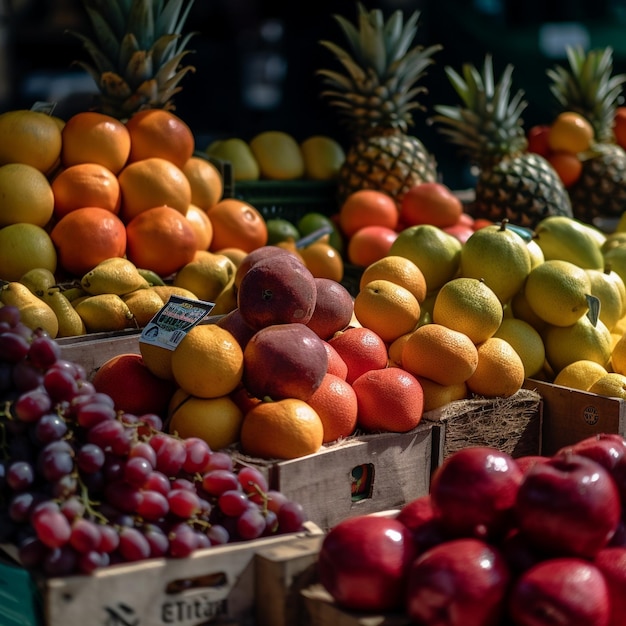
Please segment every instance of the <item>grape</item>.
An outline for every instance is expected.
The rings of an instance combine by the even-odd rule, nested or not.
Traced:
[[[196,492],[196,488],[195,483],[185,478],[177,478],[171,482],[171,489],[181,489],[189,491]]]
[[[43,565],[43,569],[46,574],[57,577],[66,576],[76,571],[78,559],[76,552],[68,545],[63,546],[52,550],[44,557]]]
[[[66,370],[59,368],[48,369],[44,376],[43,384],[46,389],[54,401],[71,400],[78,394],[78,384],[75,378]]]
[[[164,433],[154,435],[150,440],[150,443],[156,451],[157,459],[156,468],[169,476],[174,476],[181,470],[186,457],[185,447],[181,441],[170,436]]]
[[[6,472],[6,482],[10,488],[17,492],[21,492],[27,490],[33,485],[35,478],[35,471],[31,464],[25,461],[16,461],[9,466]]]
[[[124,469],[124,479],[133,486],[142,487],[153,470],[152,466],[147,459],[140,457],[132,457],[127,460]]]
[[[78,489],[78,482],[76,476],[73,474],[66,474],[62,476],[56,481],[50,485],[49,489],[53,498],[63,500],[76,494]]]
[[[85,505],[78,496],[73,496],[68,498],[58,506],[70,523],[72,523],[75,519],[83,516],[85,512]]]
[[[49,413],[42,416],[36,424],[34,432],[36,438],[39,442],[44,444],[53,441],[62,439],[66,435],[68,428],[64,418],[54,413]]]
[[[99,528],[95,523],[83,518],[78,518],[71,524],[71,533],[69,539],[70,544],[78,553],[85,553],[97,550],[100,542],[100,532]]]
[[[71,452],[54,452],[48,453],[42,452],[39,457],[38,466],[45,480],[49,482],[55,482],[72,472],[74,468],[74,460]]]
[[[278,532],[279,526],[277,513],[270,510],[264,511],[265,525],[265,529],[263,533],[265,535],[272,535]]]
[[[185,440],[184,444],[186,455],[183,465],[183,470],[191,474],[196,473],[202,473],[206,471],[211,454],[211,450],[208,444],[203,440],[196,437],[190,437]]]
[[[119,423],[114,421],[117,414],[113,406],[97,400],[82,402],[75,409],[76,420],[78,424],[86,428],[90,429],[90,436],[95,426],[103,422],[111,422],[117,424]],[[84,396],[87,398],[93,398],[90,396]],[[98,443],[96,440],[92,442]]]
[[[287,496],[281,492],[274,490],[268,490],[266,495],[267,497],[267,509],[277,514],[280,509],[288,500]]]
[[[241,514],[237,521],[237,531],[240,537],[245,540],[251,540],[260,537],[264,532],[266,528],[266,523],[265,518],[259,509],[253,506],[251,506]]]
[[[245,493],[237,490],[227,490],[220,495],[217,502],[219,509],[226,515],[233,517],[238,517],[249,507],[250,503]]]
[[[207,465],[205,472],[208,472],[213,470],[218,469],[226,470],[232,472],[234,466],[232,457],[228,454],[224,452],[218,451],[212,452]]]
[[[122,480],[118,480],[106,484],[104,490],[104,495],[108,502],[123,513],[133,513],[137,511],[137,508],[142,499],[142,495],[139,489],[130,485]]]
[[[100,540],[97,548],[100,553],[110,553],[117,549],[119,542],[119,535],[116,529],[112,526],[101,524],[100,527]]]
[[[146,442],[139,441],[135,443],[132,447],[129,452],[129,458],[141,457],[147,460],[150,464],[153,469],[156,467],[156,452],[152,446]]]
[[[238,473],[238,480],[245,493],[254,494],[259,492],[259,490],[265,493],[268,489],[268,483],[266,477],[256,467],[244,466]]]
[[[150,545],[146,538],[137,528],[127,527],[120,530],[119,537],[119,544],[118,548],[119,552],[126,561],[136,561],[149,558],[150,554]]]
[[[10,501],[8,507],[8,514],[11,520],[17,523],[25,523],[29,521],[32,508],[36,501],[36,497],[34,493],[30,492],[22,492],[13,496]]]
[[[207,532],[207,535],[211,541],[211,545],[222,545],[228,543],[230,540],[230,536],[228,532],[224,526],[217,524],[213,524]]]
[[[154,470],[148,477],[146,481],[143,486],[144,489],[149,490],[157,491],[165,495],[170,491],[171,487],[170,482],[166,475],[161,472]]]
[[[7,324],[8,328],[13,328],[19,323],[21,318],[20,309],[13,305],[5,305],[2,307],[0,307],[0,322]]]
[[[304,512],[302,505],[296,502],[288,501],[281,506],[277,513],[280,532],[288,533],[295,532],[302,530],[302,526],[306,518]]]
[[[92,474],[100,470],[104,466],[106,458],[104,452],[100,446],[92,443],[86,443],[80,447],[76,455],[76,462],[78,467],[83,473]]]
[[[162,494],[156,491],[142,491],[139,501],[136,508],[136,513],[141,516],[144,520],[151,521],[156,521],[166,516],[170,508],[168,498]]]
[[[200,500],[195,492],[190,491],[186,489],[172,489],[167,495],[167,500],[171,513],[181,518],[187,519],[192,517],[200,511]]]
[[[27,339],[19,334],[12,332],[0,334],[0,359],[5,362],[14,364],[26,358],[30,347]]]
[[[176,558],[183,558],[189,556],[198,546],[198,541],[196,533],[193,528],[186,523],[182,522],[173,527],[168,534],[169,544],[169,556]]]
[[[167,536],[158,526],[151,524],[147,524],[143,529],[143,533],[150,546],[150,557],[162,557],[167,555],[169,550],[169,540]]]
[[[44,377],[42,371],[33,366],[30,362],[23,360],[16,364],[13,369],[12,376],[13,383],[17,391],[22,392],[28,391],[36,388],[40,386],[43,387]]]
[[[18,547],[18,554],[21,565],[30,570],[38,568],[42,566],[44,558],[47,553],[47,548],[40,539],[35,536],[30,536],[21,541]]]
[[[55,363],[61,357],[61,349],[58,343],[49,337],[45,336],[39,336],[34,338],[30,345],[28,353],[28,358],[37,368],[46,369]]]
[[[111,562],[108,554],[92,550],[91,551],[79,553],[78,557],[77,566],[77,570],[85,574],[90,574],[100,568],[105,567]]]
[[[13,407],[16,417],[24,422],[36,422],[52,408],[52,401],[46,390],[41,387],[37,387],[22,394],[16,402],[14,402]]]
[[[60,510],[45,510],[33,517],[32,523],[38,538],[49,548],[58,548],[64,545],[69,541],[71,534],[71,526],[67,519]]]
[[[218,496],[228,490],[237,490],[240,486],[237,477],[232,471],[225,469],[216,469],[208,472],[202,477],[202,487],[209,495]]]

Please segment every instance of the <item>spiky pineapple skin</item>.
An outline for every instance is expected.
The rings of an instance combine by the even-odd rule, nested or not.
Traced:
[[[544,218],[551,215],[574,216],[569,195],[555,171],[542,156],[532,153],[522,153],[510,158],[505,158],[492,167],[481,170],[476,183],[474,202],[469,210],[475,218],[483,218],[495,221],[500,221],[506,218],[513,224],[533,228]]]
[[[337,187],[338,200],[341,205],[350,194],[362,189],[374,189],[391,195],[399,208],[403,196],[412,187],[423,182],[433,182],[437,180],[437,164],[435,159],[418,138],[398,132],[386,133],[358,140],[349,147],[345,160],[338,174]]]

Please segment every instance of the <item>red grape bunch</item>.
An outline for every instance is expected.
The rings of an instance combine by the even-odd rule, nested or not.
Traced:
[[[264,474],[256,467],[235,465],[231,456],[223,451],[214,451],[200,438],[182,439],[163,431],[162,419],[156,414],[134,415],[116,410],[110,396],[96,391],[80,365],[62,358],[59,344],[42,330],[31,330],[22,323],[17,307],[0,306],[0,542],[14,544],[24,567],[52,576],[86,573],[110,564],[159,557],[186,557],[199,548],[301,530],[305,518],[302,506],[269,487]]]

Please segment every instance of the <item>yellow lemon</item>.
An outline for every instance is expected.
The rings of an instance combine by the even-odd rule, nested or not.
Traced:
[[[609,373],[606,368],[594,361],[582,359],[574,362],[568,365],[561,370],[553,380],[553,384],[584,391],[588,391],[593,384],[599,379]]]
[[[614,372],[626,375],[626,335],[622,335],[618,341],[614,343],[611,355],[611,365]]]
[[[259,166],[261,177],[272,180],[290,180],[302,178],[305,170],[303,157],[299,145],[293,136],[281,131],[263,131],[252,138],[249,143],[250,148]]]
[[[618,373],[610,372],[609,373],[595,381],[588,391],[600,395],[622,399],[626,399],[626,376]]]
[[[603,271],[599,270],[588,269],[586,270],[590,280],[591,288],[590,293],[599,299],[600,305],[599,317],[605,324],[612,331],[624,313],[624,283],[619,275],[611,270],[607,270]]]
[[[41,227],[33,224],[23,223],[19,223],[6,226],[0,229],[0,280],[17,281],[30,270],[37,268],[44,268],[55,274],[57,267],[57,253],[54,245],[48,233]]]
[[[213,302],[234,277],[237,268],[234,262],[227,256],[214,253],[208,253],[182,267],[174,277],[173,285],[191,291],[201,300]]]
[[[507,318],[502,321],[500,326],[492,336],[501,338],[507,341],[515,350],[522,360],[524,366],[525,378],[535,377],[543,368],[545,360],[545,348],[542,337],[537,330],[532,327],[529,323],[523,320],[514,318]]]

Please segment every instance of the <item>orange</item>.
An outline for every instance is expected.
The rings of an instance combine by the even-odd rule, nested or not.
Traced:
[[[323,443],[330,443],[353,434],[357,424],[357,415],[358,411],[356,394],[351,385],[342,378],[331,373],[327,373],[318,388],[306,402],[319,414],[324,430]]]
[[[53,169],[59,158],[62,146],[61,130],[53,118],[42,112],[26,110],[11,110],[0,114],[0,165],[11,163],[21,163],[30,165],[43,173],[47,173]]]
[[[196,205],[192,203],[189,206],[185,216],[188,219],[196,234],[196,242],[197,250],[207,251],[211,243],[213,235],[213,229],[212,224],[206,212]]]
[[[0,281],[19,281],[26,272],[33,269],[40,268],[48,270],[54,275],[57,268],[57,253],[54,245],[48,233],[41,227],[33,224],[23,223],[18,223],[0,228]]]
[[[229,394],[240,384],[243,373],[243,350],[231,333],[215,324],[206,324],[193,327],[173,351],[171,364],[173,376],[179,387],[191,395],[204,398],[213,398]]]
[[[425,300],[427,291],[426,280],[422,271],[413,261],[405,257],[394,255],[388,255],[369,265],[365,269],[361,275],[359,288],[363,288],[368,282],[381,279],[390,281],[399,285],[409,290],[415,297],[420,304]]]
[[[350,384],[366,371],[385,368],[388,363],[387,347],[382,338],[369,328],[352,326],[335,334],[328,342],[336,350],[347,366],[347,372],[346,379]]]
[[[327,373],[332,374],[346,380],[348,369],[347,364],[332,345],[328,343],[328,341],[323,340],[324,347],[326,350],[328,358],[328,364]]]
[[[582,173],[582,162],[576,154],[562,150],[553,152],[546,157],[548,161],[552,166],[559,176],[565,187],[568,188],[578,181]]]
[[[140,354],[124,353],[110,358],[101,365],[92,378],[92,382],[97,391],[107,394],[113,399],[116,409],[139,416],[150,413],[155,413],[163,418],[167,417],[167,410],[171,397],[175,390],[174,385],[157,378],[146,366]]]
[[[430,224],[442,228],[453,226],[457,223],[463,212],[463,205],[460,199],[446,185],[436,182],[423,182],[410,188],[401,198],[399,218],[405,227],[421,224]]]
[[[212,252],[223,248],[234,247],[241,249],[249,253],[257,248],[266,245],[268,235],[266,223],[260,212],[252,205],[242,200],[228,198],[220,201],[207,212],[213,226],[213,238],[210,248]]]
[[[344,272],[344,266],[342,257],[338,250],[327,243],[323,242],[316,242],[298,250],[307,267],[315,277],[322,278],[328,278],[340,283],[343,278]]]
[[[230,396],[222,396],[215,398],[196,398],[179,389],[174,395],[170,404],[170,420],[168,424],[168,432],[185,439],[197,437],[205,441],[213,451],[221,450],[234,444],[238,441],[244,414]]]
[[[463,382],[451,385],[442,385],[424,377],[417,377],[422,387],[424,402],[424,412],[431,411],[455,401],[467,398],[468,394],[467,384]]]
[[[115,214],[119,213],[121,202],[121,190],[117,176],[104,166],[96,163],[81,163],[69,167],[61,171],[52,181],[51,186],[54,196],[54,215],[57,220],[74,210],[84,207],[98,207],[106,209]]]
[[[146,109],[133,114],[131,118],[127,120],[126,127],[130,136],[130,152],[128,160],[130,163],[154,157],[166,159],[181,169],[192,155],[194,150],[195,144],[193,133],[187,124],[179,117],[172,112],[161,109]]]
[[[155,344],[139,341],[139,350],[145,365],[151,373],[160,379],[167,381],[174,381],[171,364],[173,351]]]
[[[578,113],[571,111],[560,113],[552,123],[548,135],[548,145],[552,151],[565,151],[576,154],[589,150],[594,140],[594,133],[593,128],[587,119]]]
[[[492,337],[477,346],[478,358],[478,363],[474,372],[466,381],[469,391],[480,396],[491,397],[509,397],[518,391],[523,384],[525,375],[523,362],[518,354],[507,341],[498,337]]]
[[[390,343],[402,335],[411,331],[415,328],[420,317],[420,306],[414,295],[407,289],[388,280],[374,280],[361,288],[354,300],[354,313],[360,324],[376,332],[385,342]]]
[[[616,143],[622,147],[622,148],[626,148],[626,106],[621,106],[616,109],[615,113],[613,129],[614,134]]]
[[[389,366],[394,367],[402,367],[402,352],[404,348],[404,345],[412,333],[413,331],[401,335],[388,345]]]
[[[54,204],[54,195],[49,182],[45,175],[36,168],[30,165],[21,163],[10,163],[0,166],[0,228],[11,224],[28,223],[42,227],[46,227],[53,214]]]
[[[139,268],[152,270],[162,277],[166,277],[176,272],[193,259],[197,247],[195,231],[187,219],[177,210],[168,206],[159,206],[145,210],[139,214],[126,225],[127,243],[127,257]]]
[[[420,383],[413,375],[401,368],[392,367],[387,369],[372,370],[363,374],[352,383],[358,401],[358,426],[367,432],[406,432],[416,427],[421,420],[423,412],[423,391]]]
[[[289,398],[273,402],[262,402],[250,410],[244,417],[240,436],[241,448],[245,454],[265,459],[294,459],[318,452],[323,443],[324,433],[323,423],[316,411],[307,403],[298,399]]]
[[[126,163],[130,152],[130,136],[124,124],[114,117],[96,112],[84,111],[73,115],[65,124],[62,131],[62,143],[61,160],[64,167],[82,163],[97,163],[105,167],[115,174],[119,173]]]
[[[216,166],[206,159],[196,156],[191,156],[181,169],[189,181],[191,189],[191,202],[206,211],[208,210],[220,201],[223,195],[223,181],[220,173]]]
[[[105,209],[98,207],[83,207],[69,213],[56,223],[50,234],[52,240],[57,250],[59,266],[67,272],[76,276],[81,276],[92,269],[102,261],[114,257],[124,257],[126,253],[127,238],[126,229],[122,221],[116,215]]]
[[[392,197],[381,191],[370,189],[363,189],[352,193],[346,198],[340,207],[338,219],[340,228],[344,235],[349,238],[362,228],[368,226],[381,226],[395,231],[398,224],[398,209]]]
[[[148,209],[159,206],[170,206],[185,215],[191,202],[191,189],[187,178],[179,168],[168,160],[157,157],[153,157],[130,163],[119,173],[118,178],[122,194],[122,205],[120,214],[124,222],[127,223],[142,212]]]
[[[396,231],[390,228],[382,226],[366,226],[355,233],[350,237],[347,248],[347,256],[349,261],[355,265],[365,267],[379,260],[390,252],[391,247],[399,234]]]
[[[475,372],[478,362],[478,354],[476,346],[468,336],[460,332],[439,324],[431,323],[420,327],[414,331],[405,343],[402,353],[402,367],[417,377],[426,377],[444,386],[457,385],[466,381]]]

